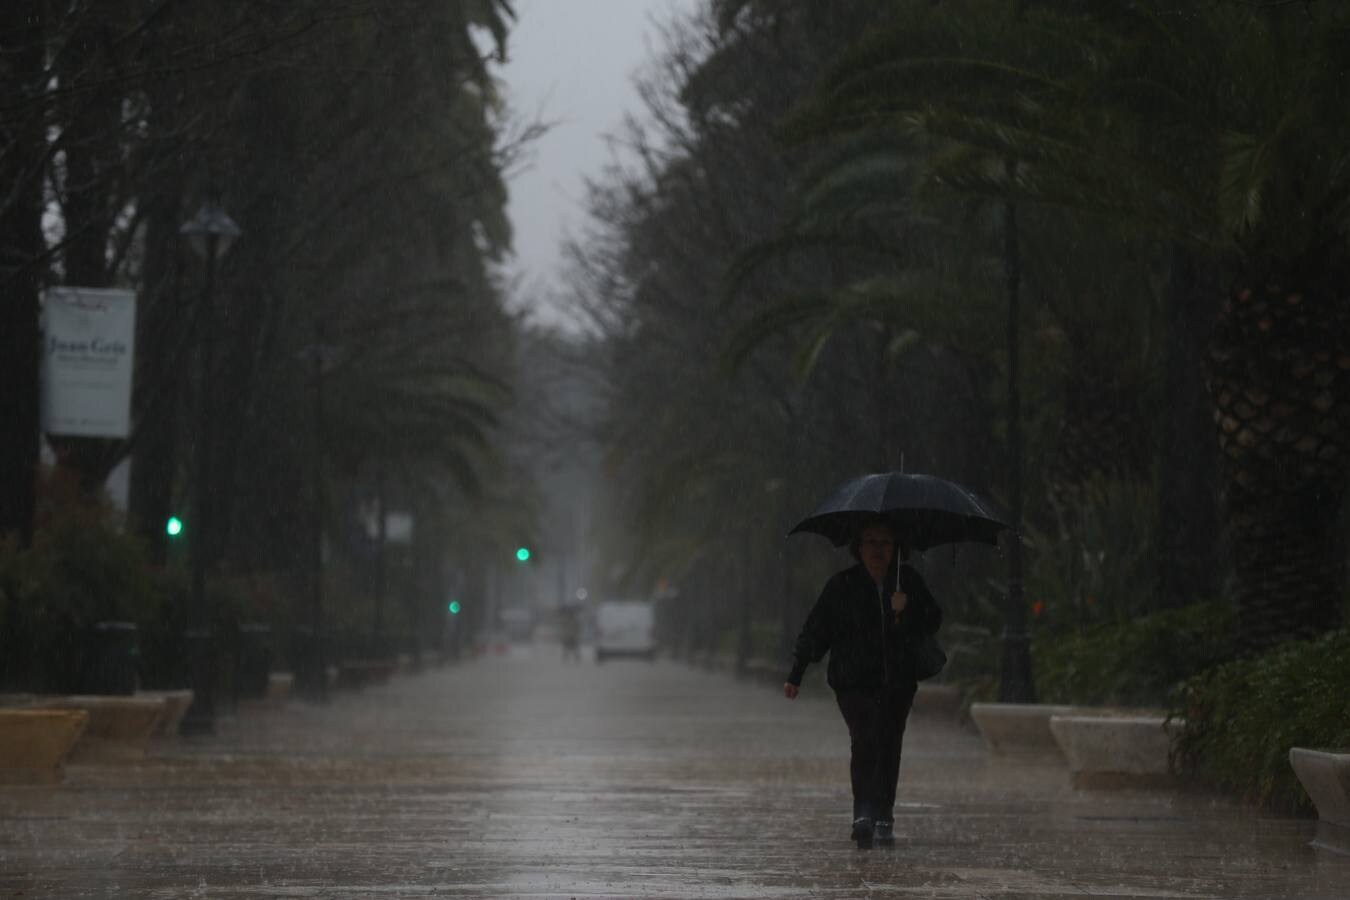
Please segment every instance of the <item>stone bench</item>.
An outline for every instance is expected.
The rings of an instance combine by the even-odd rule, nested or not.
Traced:
[[[1322,751],[1295,747],[1291,749],[1289,757],[1292,768],[1317,809],[1319,819],[1318,834],[1312,845],[1350,854],[1350,751]]]
[[[1175,780],[1170,767],[1171,736],[1183,726],[1179,719],[1170,722],[1162,715],[1130,715],[1123,712],[1078,710],[1070,714],[1050,716],[1049,727],[1068,762],[1073,785],[1077,788],[1169,787]]]
[[[152,732],[152,737],[172,737],[177,735],[183,719],[191,706],[195,695],[191,689],[178,689],[174,690],[153,690],[139,691],[135,696],[150,699],[163,699],[164,709]]]
[[[958,686],[933,683],[920,683],[914,698],[912,709],[913,714],[946,717],[955,717],[959,715],[963,698],[962,691]]]
[[[145,757],[149,740],[165,711],[166,701],[160,697],[77,695],[43,698],[39,708],[52,709],[81,710],[88,714],[88,725],[70,757],[71,763],[93,763],[137,760]]]
[[[969,711],[991,754],[1024,758],[1043,758],[1049,761],[1062,763],[1065,758],[1050,728],[1050,721],[1053,716],[1063,716],[1073,712],[1074,707],[1061,705],[1004,703],[972,703]]]
[[[64,776],[63,765],[88,724],[89,716],[83,710],[19,709],[0,709],[0,784],[43,784],[60,782]]]

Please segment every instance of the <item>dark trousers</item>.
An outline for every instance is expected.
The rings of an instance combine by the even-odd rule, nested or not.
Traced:
[[[917,686],[912,683],[896,687],[837,691],[836,698],[848,728],[851,742],[850,772],[854,802],[854,818],[865,817],[892,821],[904,731]]]

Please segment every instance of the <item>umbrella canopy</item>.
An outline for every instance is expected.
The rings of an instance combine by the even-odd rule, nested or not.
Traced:
[[[826,536],[836,547],[849,543],[862,525],[880,515],[888,520],[905,546],[920,551],[943,544],[968,541],[997,545],[999,532],[1010,527],[997,517],[991,506],[971,491],[957,484],[931,475],[892,472],[865,475],[842,484],[831,493],[812,514],[797,524],[788,534],[806,532]]]

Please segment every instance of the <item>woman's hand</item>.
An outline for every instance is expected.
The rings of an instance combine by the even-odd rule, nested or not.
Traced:
[[[907,605],[907,594],[903,591],[897,589],[891,596],[891,606],[896,615],[898,615],[903,612]]]
[[[790,700],[795,700],[799,693],[799,687],[789,682],[785,682],[783,688],[784,696]]]

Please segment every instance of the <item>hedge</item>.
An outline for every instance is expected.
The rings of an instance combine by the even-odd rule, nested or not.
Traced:
[[[1236,794],[1249,801],[1280,811],[1311,813],[1310,801],[1287,762],[1291,747],[1350,751],[1350,629],[1341,629],[1316,640],[1285,643],[1259,657],[1233,661],[1187,681],[1171,714],[1185,719],[1184,727],[1174,744],[1174,752],[1186,773],[1196,780]]]
[[[1161,612],[1113,624],[1093,626],[1080,631],[1035,634],[1034,640],[1034,670],[1039,701],[1047,703],[1166,707],[1180,683],[1234,657],[1235,616],[1230,606],[1215,604],[1203,604]]]

